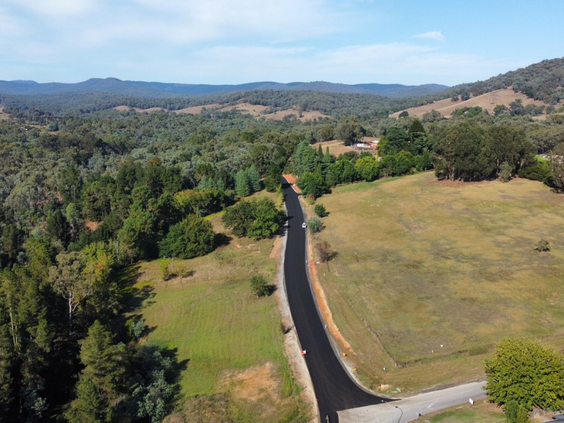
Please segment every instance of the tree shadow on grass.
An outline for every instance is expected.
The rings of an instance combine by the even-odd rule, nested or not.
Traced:
[[[232,239],[233,238],[223,233],[217,233],[216,235],[215,233],[214,243],[216,248],[229,245]]]
[[[277,289],[278,289],[276,285],[272,284],[269,285],[268,284],[266,288],[267,292],[266,296],[270,296],[275,293]]]
[[[146,284],[142,286],[134,286],[137,284],[140,274],[140,265],[137,264],[126,267],[117,274],[117,278],[122,289],[123,295],[124,312],[132,312],[144,306],[148,306],[154,303],[154,301],[146,301],[155,297],[154,288],[152,285]]]

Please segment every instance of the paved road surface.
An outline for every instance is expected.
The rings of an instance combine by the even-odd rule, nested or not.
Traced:
[[[333,351],[316,308],[306,274],[305,251],[305,231],[302,227],[304,219],[298,196],[283,178],[282,183],[288,216],[288,236],[285,253],[284,270],[289,305],[299,339],[303,349],[307,350],[306,362],[312,380],[319,409],[321,422],[326,423],[328,416],[330,423],[339,421],[336,411],[376,404],[382,404],[390,399],[376,396],[362,389],[350,378]]]
[[[403,423],[417,418],[419,414],[423,415],[428,414],[457,405],[469,402],[470,398],[474,400],[485,398],[486,395],[482,388],[486,382],[474,382],[442,390],[425,393],[397,401],[380,405],[370,406],[342,411],[338,412],[340,423]]]

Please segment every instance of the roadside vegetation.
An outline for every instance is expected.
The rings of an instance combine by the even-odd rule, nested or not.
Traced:
[[[488,400],[479,400],[474,402],[474,405],[466,404],[421,417],[416,421],[421,422],[428,421],[431,423],[473,423],[477,422],[484,423],[504,423],[506,422],[504,414],[502,409],[488,402]]]

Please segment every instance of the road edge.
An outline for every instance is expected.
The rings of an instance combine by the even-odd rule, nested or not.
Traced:
[[[284,350],[294,378],[303,389],[302,398],[307,404],[311,405],[312,422],[319,422],[319,414],[317,401],[312,381],[304,358],[301,354],[302,347],[299,341],[289,306],[285,279],[284,268],[287,239],[287,223],[284,223],[283,230],[275,242],[282,242],[282,246],[281,253],[275,259],[277,263],[276,284],[277,285],[276,296],[278,308],[284,332]],[[287,209],[284,202],[284,209]]]

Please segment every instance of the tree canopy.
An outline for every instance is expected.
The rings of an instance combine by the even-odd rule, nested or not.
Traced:
[[[547,410],[561,410],[564,406],[564,357],[553,349],[545,347],[536,341],[529,339],[505,339],[498,345],[493,358],[486,361],[485,371],[487,384],[485,388],[491,401],[502,406],[514,401],[530,410],[535,407]]]

